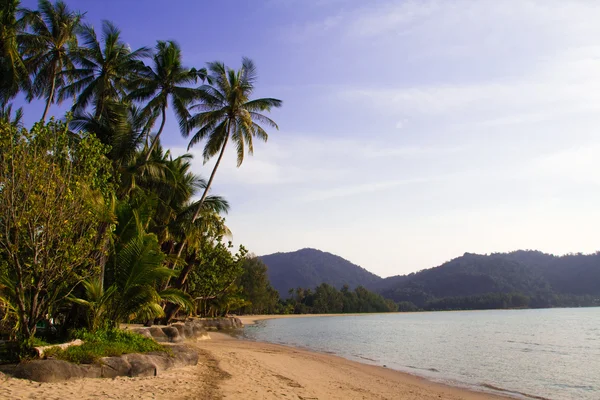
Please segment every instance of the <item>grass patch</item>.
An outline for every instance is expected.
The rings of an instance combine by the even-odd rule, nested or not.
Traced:
[[[40,338],[36,337],[34,337],[31,343],[31,346],[34,347],[41,347],[51,345],[50,343]]]
[[[101,357],[118,356],[130,353],[144,353],[156,351],[169,352],[169,349],[151,339],[136,333],[115,329],[103,329],[93,333],[83,330],[78,330],[73,333],[73,338],[83,340],[84,344],[80,346],[72,346],[64,350],[57,347],[52,347],[45,352],[45,357],[51,357],[79,364],[87,364],[97,362]]]

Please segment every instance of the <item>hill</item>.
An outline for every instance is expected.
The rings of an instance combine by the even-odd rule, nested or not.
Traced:
[[[351,288],[359,286],[370,286],[382,280],[382,278],[351,262],[333,254],[314,249],[306,248],[294,252],[282,253],[276,253],[259,257],[268,266],[268,275],[272,285],[280,294],[282,298],[287,297],[289,289],[301,287],[306,288],[314,288],[321,284],[326,283],[339,289],[346,284]]]
[[[600,296],[600,253],[588,255],[580,254],[568,255],[559,257],[536,251],[525,251],[521,250],[509,253],[496,253],[489,255],[482,255],[467,253],[439,266],[407,275],[388,277],[368,287],[397,302],[410,302],[421,308],[433,309],[487,308],[573,306],[598,304]]]

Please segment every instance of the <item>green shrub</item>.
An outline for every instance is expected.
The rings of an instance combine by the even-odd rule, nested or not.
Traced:
[[[80,346],[71,346],[64,350],[58,347],[52,347],[45,352],[45,357],[51,357],[75,363],[82,363],[87,364],[95,362],[103,357],[118,356],[130,353],[144,353],[156,351],[167,352],[170,350],[151,339],[135,333],[116,329],[105,329],[94,332],[90,332],[86,330],[80,330],[74,331],[72,335],[74,339],[80,339],[84,341],[84,344]]]
[[[40,338],[36,337],[34,337],[31,342],[31,346],[34,347],[39,347],[46,346],[50,345],[50,343]]]

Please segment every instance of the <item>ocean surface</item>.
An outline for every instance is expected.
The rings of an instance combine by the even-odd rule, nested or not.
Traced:
[[[569,399],[600,400],[600,308],[570,308],[572,309],[506,310],[393,314],[370,314],[362,316],[318,317],[267,320],[244,329],[244,335],[249,339],[296,346],[337,355],[360,362],[382,366],[422,376],[432,380],[482,391],[489,391],[519,398],[563,400]]]

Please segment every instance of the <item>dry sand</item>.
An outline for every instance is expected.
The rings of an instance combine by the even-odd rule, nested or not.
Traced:
[[[380,367],[361,364],[332,355],[316,353],[290,347],[235,339],[225,334],[210,333],[212,340],[189,342],[200,351],[200,363],[196,366],[172,370],[151,378],[85,379],[60,383],[44,384],[11,378],[0,378],[0,399],[198,399],[344,399],[469,400],[499,400],[503,397],[460,389],[438,384],[410,375]],[[246,322],[269,318],[265,317],[249,317]]]

